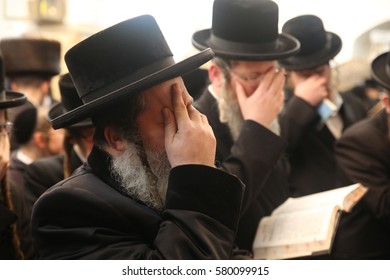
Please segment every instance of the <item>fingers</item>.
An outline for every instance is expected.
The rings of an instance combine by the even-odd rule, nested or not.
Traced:
[[[276,73],[275,74],[275,69],[274,67],[270,67],[272,68],[268,69],[264,76],[264,77],[261,81],[259,87],[264,90],[267,90],[274,82],[275,76],[279,76],[283,71],[279,71]]]
[[[2,157],[2,161],[7,162],[7,164],[8,164],[10,157],[10,143],[8,135],[4,134],[0,134],[0,152]]]
[[[285,79],[284,70],[281,70],[277,73],[275,73],[274,78],[272,83],[269,87],[269,90],[278,94],[278,97],[282,95],[284,99],[284,94],[283,90],[285,82]]]
[[[165,142],[172,142],[173,139],[176,133],[178,128],[177,127],[176,121],[172,111],[169,108],[165,107],[162,112],[164,121],[165,131]]]
[[[183,98],[183,94],[182,94],[178,85],[179,84],[174,84],[172,87],[172,104],[174,116],[176,120],[177,124],[177,129],[178,129],[187,122],[188,122],[190,118],[188,112],[187,107],[184,102]]]
[[[192,100],[187,101],[187,104],[185,104],[185,97],[186,91],[182,88],[179,87],[178,84],[174,84],[176,85],[173,85],[173,96],[172,96],[174,115],[176,119],[177,124],[177,128],[180,129],[181,125],[184,125],[191,121],[201,122],[202,120],[201,114],[192,104]]]
[[[6,172],[9,164],[10,156],[10,144],[8,135],[4,134],[0,134],[0,179],[2,179]]]

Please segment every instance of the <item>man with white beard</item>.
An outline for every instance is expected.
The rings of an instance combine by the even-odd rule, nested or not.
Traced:
[[[197,68],[212,58],[213,54],[210,48],[176,64],[171,52],[153,16],[143,15],[114,25],[86,39],[69,50],[65,56],[65,62],[83,104],[51,121],[54,128],[60,128],[90,117],[95,125],[94,146],[85,164],[75,171],[73,175],[52,187],[40,197],[34,206],[31,223],[34,246],[40,259],[228,259],[233,257],[234,239],[239,218],[244,186],[239,179],[215,166],[215,137],[206,117],[196,110],[180,76]]]
[[[281,110],[284,100],[283,86],[285,81],[284,70],[277,67],[277,59],[288,57],[299,51],[299,42],[291,36],[278,33],[278,5],[272,1],[262,1],[252,0],[240,1],[214,0],[212,28],[193,33],[192,44],[202,51],[210,46],[216,55],[209,68],[209,78],[211,83],[195,103],[195,107],[207,117],[217,139],[217,151],[216,158],[221,164],[223,168],[236,175],[244,182],[246,186],[241,216],[236,241],[239,248],[251,251],[256,229],[261,218],[268,215],[289,196],[289,188],[287,180],[288,165],[284,156],[284,144],[279,135],[278,114]]]

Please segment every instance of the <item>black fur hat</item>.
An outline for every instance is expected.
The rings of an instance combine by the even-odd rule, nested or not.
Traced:
[[[0,109],[5,109],[18,106],[23,104],[25,103],[27,99],[25,95],[21,93],[16,92],[8,91],[5,90],[4,81],[4,73],[3,60],[1,55],[0,57]]]
[[[59,42],[55,40],[30,38],[8,38],[0,41],[0,50],[3,56],[5,71],[5,75],[10,77],[24,75],[37,75],[45,77],[49,77],[54,76],[60,73],[60,58],[61,46]]]

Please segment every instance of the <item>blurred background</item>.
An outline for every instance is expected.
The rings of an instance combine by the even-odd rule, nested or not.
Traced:
[[[191,43],[191,37],[194,31],[211,27],[212,8],[213,0],[47,0],[0,0],[0,39],[25,35],[58,39],[62,44],[63,54],[72,46],[86,37],[98,31],[123,20],[143,14],[150,14],[155,17],[171,48],[176,60],[180,60],[196,52]],[[343,39],[343,47],[340,53],[335,59],[337,67],[348,68],[342,72],[354,78],[358,82],[364,76],[369,75],[368,68],[369,62],[378,54],[388,50],[390,46],[390,0],[357,1],[343,0],[274,0],[279,6],[279,30],[289,18],[303,14],[314,14],[322,18],[326,30],[336,33]],[[68,72],[63,61],[62,72]]]

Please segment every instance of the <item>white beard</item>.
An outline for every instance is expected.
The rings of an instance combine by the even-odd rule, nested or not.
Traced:
[[[120,183],[126,193],[132,197],[141,201],[150,207],[160,210],[164,209],[169,175],[171,168],[165,150],[159,152],[153,149],[145,147],[146,158],[149,166],[143,165],[137,147],[134,143],[128,142],[126,150],[119,156],[112,158],[111,171],[115,177]]]

